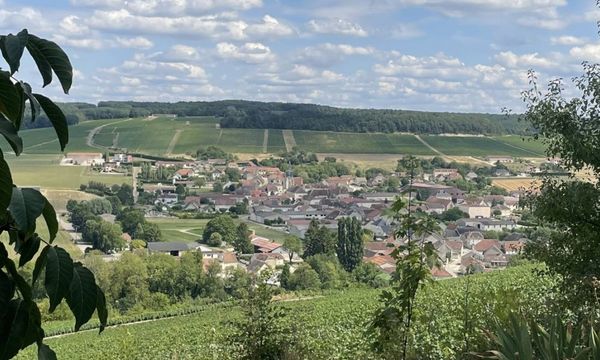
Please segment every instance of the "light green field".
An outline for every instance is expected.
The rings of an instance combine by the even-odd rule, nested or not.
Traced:
[[[180,241],[187,242],[196,241],[201,238],[208,219],[185,219],[163,218],[150,218],[147,220],[158,225],[162,232],[164,241]],[[277,242],[282,242],[286,235],[284,232],[274,230],[259,224],[249,222],[248,224],[250,229],[255,231],[257,235],[270,239]],[[240,223],[242,219],[233,219],[236,224]]]
[[[519,148],[524,150],[530,153],[532,157],[545,156],[546,147],[541,140],[536,140],[530,137],[529,138],[525,138],[521,136],[513,135],[509,135],[505,136],[499,136],[494,138],[494,139],[513,147]]]
[[[331,132],[301,131],[295,130],[293,133],[298,147],[307,151],[322,153],[358,153],[369,154],[374,153],[428,155],[435,155],[432,151],[416,139],[414,135],[398,134],[368,133],[341,133]]]
[[[469,136],[446,136],[422,135],[421,138],[436,149],[441,152],[447,155],[466,156],[480,156],[482,157],[491,155],[525,157],[531,157],[542,156],[542,154],[522,147],[518,147],[510,142],[516,141],[510,137],[508,141],[501,141],[496,138],[492,138]]]
[[[102,175],[97,173],[93,173],[88,167],[78,166],[59,166],[62,155],[56,154],[23,154],[18,157],[6,154],[6,159],[9,164],[13,178],[14,183],[20,186],[29,186],[40,187],[46,189],[79,189],[80,184],[86,184],[90,181],[98,181],[109,184],[114,184],[131,183],[131,177],[120,175]]]
[[[269,153],[277,154],[278,153],[285,152],[286,149],[282,131],[278,129],[269,129],[268,145],[267,149]]]

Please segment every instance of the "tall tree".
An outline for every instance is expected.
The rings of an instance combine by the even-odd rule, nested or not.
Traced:
[[[339,261],[347,272],[351,272],[361,263],[363,254],[362,233],[362,228],[359,221],[354,218],[343,218],[338,223],[338,236],[336,250]]]
[[[230,244],[234,243],[237,235],[235,223],[234,223],[232,218],[228,215],[219,215],[208,222],[203,232],[203,239],[206,243],[210,238],[213,232],[217,232],[222,236],[222,240]]]
[[[251,254],[254,252],[254,248],[250,240],[251,231],[246,223],[242,222],[237,226],[236,231],[236,237],[233,246],[236,252],[240,254]]]
[[[296,236],[290,235],[285,238],[283,243],[283,247],[288,251],[289,258],[289,262],[292,262],[293,258],[295,254],[299,254],[302,249],[302,243],[301,239]]]
[[[318,254],[335,254],[335,234],[323,226],[319,227],[319,221],[312,219],[305,234],[304,243],[304,251],[303,256],[306,258]]]
[[[544,93],[540,90],[534,72],[529,73],[532,88],[523,94],[528,109],[524,117],[532,126],[537,135],[547,146],[547,156],[551,158],[560,157],[561,166],[574,174],[582,170],[590,172],[589,180],[573,176],[566,181],[548,176],[542,182],[539,193],[532,193],[526,204],[539,221],[539,227],[550,226],[554,231],[533,238],[526,248],[528,256],[546,263],[551,271],[560,275],[562,279],[562,293],[567,295],[566,306],[575,311],[589,312],[596,302],[594,280],[600,278],[600,237],[600,207],[600,183],[596,180],[600,178],[600,107],[599,103],[600,65],[584,63],[583,68],[583,75],[574,79],[575,88],[580,94],[574,97],[563,93],[564,85],[561,80],[551,81]]]

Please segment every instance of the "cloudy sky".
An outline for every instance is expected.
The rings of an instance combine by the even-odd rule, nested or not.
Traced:
[[[498,112],[504,107],[521,110],[520,91],[527,88],[526,72],[533,67],[543,80],[558,77],[569,78],[578,73],[583,60],[600,62],[600,38],[597,34],[596,21],[600,19],[594,0],[281,0],[38,0],[30,1],[0,0],[0,31],[15,33],[26,27],[32,33],[54,40],[66,49],[76,70],[74,85],[69,96],[61,95],[55,87],[48,90],[49,94],[62,101],[136,100],[157,101],[235,99],[306,102],[349,107],[398,108],[424,110]],[[33,62],[25,62],[19,76],[38,88],[42,81],[35,76]]]

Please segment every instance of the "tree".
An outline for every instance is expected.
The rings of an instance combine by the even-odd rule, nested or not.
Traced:
[[[101,220],[88,220],[82,234],[82,239],[87,242],[91,242],[93,244],[93,248],[100,250],[106,253],[110,251],[121,249],[125,247],[125,241],[122,237],[122,232],[121,228],[118,224],[114,224]]]
[[[322,288],[327,289],[344,287],[347,284],[349,279],[348,274],[342,266],[335,255],[331,254],[318,254],[306,259],[306,261],[314,271],[318,274],[320,282]]]
[[[119,221],[124,232],[128,233],[132,238],[137,238],[136,230],[138,229],[138,225],[142,225],[146,222],[143,211],[138,209],[130,208],[125,208],[121,213],[115,220]]]
[[[251,232],[247,224],[242,222],[237,226],[236,231],[236,236],[235,240],[232,245],[237,253],[242,254],[251,254],[255,251],[250,239]]]
[[[123,205],[130,206],[134,205],[134,201],[133,192],[134,190],[132,186],[124,183],[120,187],[116,195],[119,199]]]
[[[309,223],[309,227],[305,233],[304,244],[304,248],[303,257],[309,257],[318,254],[331,254],[335,253],[335,235],[330,230],[323,226],[319,227],[319,222],[314,219]]]
[[[42,271],[44,271],[44,284],[49,300],[49,313],[53,312],[64,298],[75,318],[75,330],[79,330],[97,311],[100,322],[100,332],[107,323],[107,310],[103,291],[97,285],[94,275],[80,263],[74,263],[68,253],[62,248],[52,244],[58,232],[58,223],[54,209],[47,199],[37,190],[29,188],[21,188],[14,186],[9,166],[0,150],[0,233],[7,232],[10,245],[18,255],[18,267],[23,267],[37,255],[32,280],[27,282],[17,270],[14,255],[9,255],[4,243],[0,243],[0,324],[0,357],[12,358],[21,350],[36,342],[38,349],[38,358],[56,358],[55,352],[43,343],[44,334],[39,307],[32,299],[32,290],[36,285]],[[25,29],[16,35],[10,34],[0,36],[0,49],[9,71],[0,71],[0,132],[16,155],[21,155],[24,143],[18,134],[26,116],[33,122],[43,111],[56,132],[61,152],[65,149],[69,137],[67,120],[61,109],[50,99],[41,94],[33,93],[30,85],[15,78],[14,74],[19,70],[22,56],[26,48],[36,64],[42,77],[44,86],[51,84],[53,72],[58,79],[66,95],[72,86],[73,70],[68,57],[57,44],[31,34]],[[48,239],[42,239],[36,232],[36,219],[43,217],[47,225],[49,235]],[[29,110],[26,115],[26,102],[29,102]]]
[[[469,218],[469,215],[461,210],[457,207],[452,208],[445,211],[439,216],[440,220],[448,222],[453,222],[463,218]]]
[[[289,284],[291,274],[290,271],[290,267],[289,263],[286,263],[283,268],[280,277],[280,285],[282,289],[289,290],[290,288],[290,282]]]
[[[288,282],[288,288],[291,290],[300,290],[319,289],[321,286],[321,282],[318,273],[307,264],[301,264],[290,276]]]
[[[225,174],[226,174],[229,181],[233,182],[237,182],[240,180],[240,176],[241,176],[240,172],[237,168],[233,168],[229,167],[225,169]]]
[[[292,236],[288,236],[284,239],[283,246],[288,252],[289,256],[289,262],[292,262],[294,254],[299,254],[302,249],[302,243],[301,239],[296,236],[290,235]]]
[[[338,235],[336,251],[340,262],[346,271],[351,272],[361,263],[363,254],[362,229],[359,221],[355,218],[342,218],[338,223]]]
[[[213,192],[220,193],[224,192],[223,191],[223,183],[219,181],[215,181],[213,184]]]
[[[212,232],[207,242],[208,245],[217,247],[222,245],[223,239],[222,235],[221,234],[217,232]]]
[[[208,222],[203,232],[203,238],[205,242],[208,242],[212,233],[217,232],[222,236],[222,240],[229,244],[233,244],[235,241],[237,236],[235,223],[234,223],[232,218],[228,215],[219,215]]]
[[[284,327],[282,322],[286,314],[283,308],[279,306],[272,301],[272,289],[266,283],[264,278],[261,278],[256,281],[255,285],[250,287],[248,298],[242,304],[242,319],[235,322],[230,325],[233,331],[228,340],[239,348],[239,355],[240,359],[255,360],[259,359],[270,360],[283,359],[286,346],[285,335],[289,330]]]
[[[138,234],[136,230],[136,237],[140,238],[147,242],[155,242],[162,241],[162,233],[158,225],[154,223],[150,223],[146,221],[139,225],[141,225],[142,234]]]
[[[373,288],[379,288],[386,287],[388,284],[387,275],[383,273],[377,266],[371,263],[360,263],[354,270],[352,274],[356,281],[360,283],[365,284]]]
[[[526,249],[526,255],[536,260],[545,262],[552,272],[560,275],[562,280],[562,293],[566,295],[567,300],[564,305],[573,311],[590,312],[596,301],[595,293],[596,289],[592,286],[594,279],[600,278],[600,264],[597,260],[600,256],[600,213],[597,208],[600,201],[600,183],[596,181],[589,182],[573,176],[565,181],[547,175],[541,183],[539,194],[532,193],[524,204],[538,220],[536,225],[553,227],[554,231],[534,237]],[[524,118],[532,127],[537,135],[547,146],[546,155],[550,158],[560,157],[561,166],[573,174],[583,169],[591,172],[591,178],[600,179],[600,144],[598,140],[598,129],[600,129],[600,105],[598,105],[598,85],[600,77],[600,65],[583,63],[583,75],[574,79],[575,91],[580,92],[579,96],[565,95],[562,90],[564,85],[561,80],[550,81],[544,94],[540,91],[535,73],[530,72],[529,77],[532,88],[523,94],[527,109]]]

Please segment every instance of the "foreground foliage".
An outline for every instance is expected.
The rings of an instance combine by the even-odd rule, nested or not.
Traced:
[[[515,309],[520,309],[538,319],[548,312],[553,299],[551,289],[555,281],[550,277],[536,275],[537,267],[528,266],[509,269],[505,271],[470,276],[468,317],[469,325],[465,328],[464,293],[467,277],[437,282],[417,294],[413,325],[410,336],[413,347],[408,357],[418,359],[457,359],[467,352],[488,350],[491,342],[480,329],[485,328],[492,329],[495,325],[494,314],[499,314],[502,322],[506,321],[510,312]],[[205,311],[192,315],[116,328],[108,328],[99,339],[93,332],[85,332],[49,340],[50,344],[62,358],[77,359],[137,358],[156,359],[174,358],[187,359],[236,359],[237,351],[228,339],[233,332],[227,323],[241,319],[240,307],[229,304],[211,306]],[[295,338],[283,338],[293,349],[289,350],[302,354],[300,358],[321,359],[379,359],[380,355],[371,352],[371,339],[364,334],[366,322],[377,307],[379,290],[355,289],[306,295],[304,299],[282,302],[288,315],[280,319],[282,327],[294,330]],[[465,336],[469,341],[469,348],[465,349]]]
[[[17,270],[16,259],[10,258],[4,244],[0,242],[0,359],[12,358],[21,350],[36,342],[39,359],[56,359],[53,350],[43,343],[44,335],[39,307],[33,300],[32,289],[43,274],[45,291],[49,299],[49,311],[53,312],[64,298],[75,318],[75,331],[87,322],[97,310],[101,332],[108,316],[103,291],[96,285],[94,275],[80,263],[74,262],[65,250],[52,244],[58,232],[58,223],[55,211],[47,199],[36,189],[15,187],[8,165],[0,151],[0,232],[8,232],[10,244],[18,255],[18,267],[23,267],[39,253],[30,283]],[[67,121],[61,109],[45,96],[33,92],[30,85],[12,77],[19,69],[23,52],[27,49],[37,66],[45,86],[51,83],[54,73],[66,95],[72,84],[73,71],[68,57],[57,44],[30,34],[25,29],[17,34],[0,35],[0,50],[11,71],[0,70],[0,133],[7,141],[17,156],[23,151],[23,142],[18,133],[27,117],[33,122],[43,111],[54,128],[63,151],[68,141]],[[42,239],[36,232],[36,219],[43,216],[48,228],[49,239]],[[26,112],[26,102],[28,102],[30,117]]]

